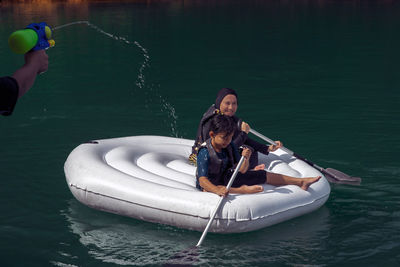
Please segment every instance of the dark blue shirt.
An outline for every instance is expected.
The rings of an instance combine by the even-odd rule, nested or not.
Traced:
[[[198,189],[202,189],[201,188],[199,184],[198,178],[203,176],[209,178],[210,178],[208,172],[208,168],[210,160],[210,156],[207,148],[201,148],[197,156],[197,177],[196,186]],[[225,172],[227,170],[228,162],[228,155],[227,150],[223,148],[221,152],[216,152],[218,158],[222,160],[222,172]],[[232,142],[234,157],[236,159],[240,158],[239,152],[235,144]],[[212,182],[216,185],[223,184],[223,181],[210,181]]]

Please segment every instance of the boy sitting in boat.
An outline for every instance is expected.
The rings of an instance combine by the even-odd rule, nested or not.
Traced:
[[[211,121],[209,134],[210,138],[201,146],[197,158],[197,170],[196,172],[197,186],[200,190],[217,194],[221,196],[225,196],[229,193],[255,193],[264,191],[262,184],[267,183],[275,186],[288,185],[296,185],[300,187],[304,190],[307,190],[309,186],[319,180],[322,176],[302,178],[297,178],[279,174],[267,172],[264,170],[248,170],[249,166],[249,161],[252,151],[248,148],[243,148],[242,155],[245,159],[229,192],[226,188],[234,169],[240,158],[238,149],[232,141],[232,138],[235,131],[236,125],[230,116],[223,115],[215,115]]]

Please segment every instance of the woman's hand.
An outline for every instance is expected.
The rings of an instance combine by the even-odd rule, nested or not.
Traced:
[[[250,127],[247,123],[243,122],[241,124],[241,131],[246,132],[246,134],[248,134],[250,130]]]
[[[270,145],[268,148],[268,152],[273,152],[282,147],[284,145],[279,141],[275,141],[276,145]]]

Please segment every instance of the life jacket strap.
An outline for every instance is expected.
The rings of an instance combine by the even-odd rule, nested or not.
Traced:
[[[188,160],[190,164],[196,166],[197,168],[197,154],[193,153],[191,153],[188,159]]]

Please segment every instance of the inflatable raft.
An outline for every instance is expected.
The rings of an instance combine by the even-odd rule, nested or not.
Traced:
[[[198,191],[195,186],[195,167],[188,162],[193,140],[156,136],[134,136],[119,138],[97,140],[82,144],[73,150],[68,157],[64,167],[67,183],[73,195],[82,203],[92,208],[148,221],[194,230],[203,231],[220,197],[216,194]],[[264,192],[253,194],[231,194],[226,197],[210,229],[211,232],[232,233],[252,231],[272,225],[316,210],[326,202],[330,193],[329,182],[323,177],[306,191],[294,185],[289,185],[277,187],[264,184]],[[266,156],[259,153],[259,161],[266,164],[268,171],[299,177],[323,175],[303,161],[290,156],[280,149]]]

